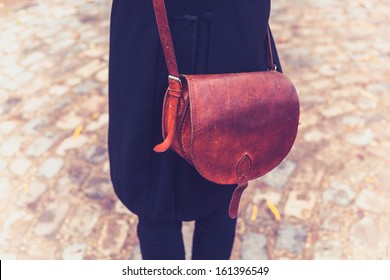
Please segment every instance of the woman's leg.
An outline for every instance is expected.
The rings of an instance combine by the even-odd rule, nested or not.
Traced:
[[[153,223],[140,218],[138,223],[137,232],[140,243],[141,254],[144,260],[185,260],[185,253],[181,229],[182,225],[181,221],[170,223]]]
[[[230,258],[235,236],[236,219],[231,219],[228,215],[229,202],[224,204],[209,215],[200,219],[196,220],[193,240],[192,257],[193,260],[226,260]]]

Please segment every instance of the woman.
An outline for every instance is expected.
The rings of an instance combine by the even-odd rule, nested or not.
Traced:
[[[110,37],[109,108],[109,136],[108,140],[112,182],[116,193],[121,201],[133,212],[138,215],[139,221],[137,230],[143,259],[184,259],[185,254],[181,231],[181,221],[196,220],[192,253],[192,259],[229,259],[234,241],[236,220],[228,218],[228,207],[235,185],[216,185],[202,178],[196,170],[173,152],[157,153],[153,151],[153,147],[162,142],[161,125],[162,103],[167,84],[168,74],[158,33],[153,7],[152,0],[113,0]],[[270,0],[165,0],[179,71],[183,74],[196,73],[219,73],[242,72],[266,70],[266,34],[270,9]],[[275,47],[273,46],[275,60],[280,69]]]

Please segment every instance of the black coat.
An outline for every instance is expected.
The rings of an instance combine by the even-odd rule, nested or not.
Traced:
[[[176,220],[192,220],[208,214],[217,206],[229,201],[235,186],[217,185],[202,178],[196,170],[173,152],[169,151],[160,154],[153,151],[153,147],[162,141],[161,124],[162,103],[167,84],[167,71],[159,38],[152,4],[152,0],[113,0],[110,35],[109,84],[109,135],[108,140],[111,177],[115,191],[120,200],[134,213],[152,221],[166,222]],[[165,0],[180,74],[181,73],[222,73],[267,70],[265,46],[266,32],[270,9],[270,0]],[[276,63],[280,64],[274,48]]]

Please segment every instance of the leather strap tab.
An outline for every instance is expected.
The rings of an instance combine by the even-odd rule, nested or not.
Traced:
[[[175,133],[176,125],[177,113],[179,101],[182,95],[182,86],[179,80],[168,78],[168,87],[167,94],[166,98],[168,98],[167,103],[168,103],[167,108],[166,120],[167,124],[167,135],[162,143],[159,144],[154,147],[154,151],[160,153],[164,152],[170,148]]]
[[[236,188],[233,193],[230,204],[229,209],[229,214],[230,218],[234,219],[237,217],[238,213],[239,204],[243,191],[247,188],[249,180],[252,167],[252,162],[250,158],[246,153],[240,160],[237,165],[237,169],[236,171],[238,180],[238,184]]]

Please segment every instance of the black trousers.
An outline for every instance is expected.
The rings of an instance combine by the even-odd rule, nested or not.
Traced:
[[[236,219],[231,219],[228,215],[228,204],[224,204],[216,209],[210,214],[195,221],[195,227],[192,248],[192,260],[226,260],[230,258],[235,236]],[[182,234],[182,222],[178,221],[167,223],[155,223],[139,218],[137,232],[140,243],[141,253],[144,260],[185,260],[185,251]]]

